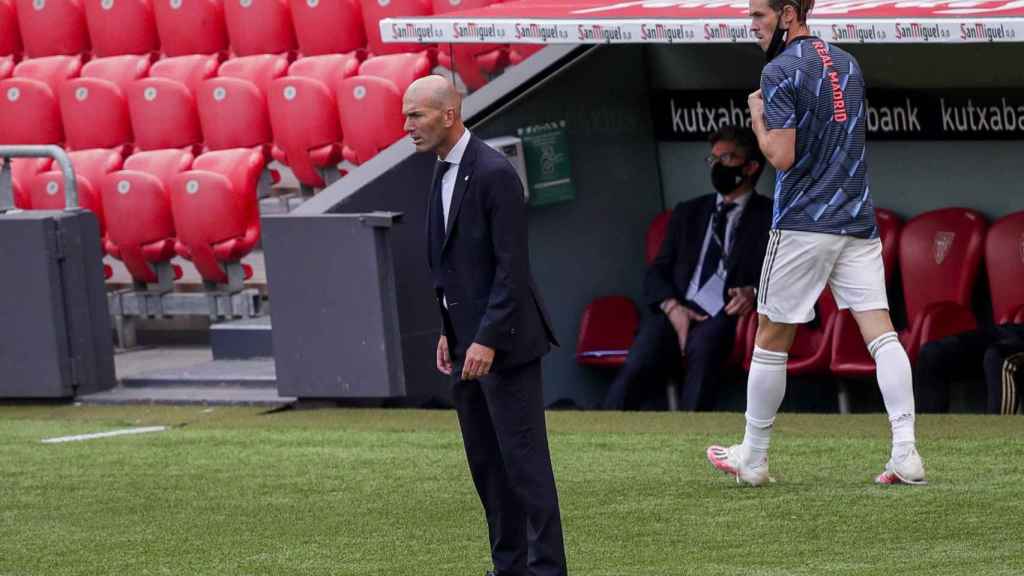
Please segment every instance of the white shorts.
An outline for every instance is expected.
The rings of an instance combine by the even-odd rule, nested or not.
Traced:
[[[814,306],[827,283],[831,288],[839,308],[857,311],[888,309],[881,241],[877,239],[864,239],[846,236],[786,230],[772,230],[762,270],[758,298],[758,312],[776,323],[801,324],[814,319]]]

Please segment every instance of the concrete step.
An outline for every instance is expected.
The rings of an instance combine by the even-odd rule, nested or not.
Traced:
[[[188,366],[146,371],[119,379],[124,388],[172,386],[202,386],[219,387],[223,386],[246,387],[276,387],[276,372],[273,359],[260,359],[256,360],[215,360]]]
[[[75,400],[85,404],[119,405],[138,404],[208,405],[267,406],[280,406],[294,402],[296,398],[280,397],[275,386],[254,387],[250,386],[168,385],[166,386],[134,387],[122,386],[103,392],[80,396]]]
[[[218,323],[211,326],[210,331],[210,341],[214,360],[243,360],[260,358],[264,359],[273,357],[271,325],[271,320],[269,316]]]

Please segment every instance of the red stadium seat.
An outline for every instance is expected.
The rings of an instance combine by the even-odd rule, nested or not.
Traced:
[[[983,241],[987,225],[983,217],[975,211],[959,208],[949,208],[921,214],[908,222],[899,233],[898,256],[903,283],[909,328],[900,332],[900,339],[912,362],[916,362],[918,352],[925,343],[953,334],[974,329],[976,321],[970,309],[970,300],[983,251]],[[875,373],[875,364],[868,354],[862,338],[852,318],[841,317],[834,336],[831,369],[838,376],[869,377]],[[895,258],[894,249],[883,248],[883,258]],[[886,266],[887,278],[894,267]],[[880,229],[884,224],[886,218],[879,218]]]
[[[972,210],[959,208],[948,208],[919,215],[907,223],[901,237],[899,258],[910,329],[900,336],[912,361],[916,361],[918,350],[926,343],[953,334],[974,329],[976,321],[970,308],[970,302],[984,249],[984,239],[987,223],[982,215]]]
[[[23,49],[17,18],[17,14],[16,5],[14,0],[0,0],[0,28],[3,32],[0,35],[0,56],[19,55]],[[0,80],[4,77],[0,72]]]
[[[849,310],[839,312],[831,340],[831,356],[829,368],[832,373],[841,377],[869,378],[875,375],[876,366],[868,351],[856,322]],[[883,209],[876,209],[876,219],[882,244],[882,255],[885,281],[888,286],[897,265],[903,225],[902,220],[893,212]]]
[[[509,56],[510,60],[510,64],[515,65],[519,64],[538,52],[540,52],[546,46],[539,44],[518,44],[511,47]]]
[[[11,158],[10,163],[12,182],[12,190],[15,206],[26,206],[30,203],[28,194],[34,184],[35,178],[40,174],[49,170],[52,162],[50,158]]]
[[[441,65],[459,74],[468,89],[476,90],[488,82],[488,75],[493,75],[509,64],[509,46],[502,44],[448,44],[440,46],[438,60]],[[483,8],[498,3],[493,0],[433,0],[433,10],[436,15],[450,12]]]
[[[317,80],[289,75],[274,82],[268,99],[274,136],[274,158],[289,166],[302,184],[317,188],[326,187],[326,181],[316,169],[338,164],[341,157],[341,143],[342,136],[335,97],[325,85]]]
[[[343,80],[338,90],[338,101],[343,134],[345,135],[343,154],[345,160],[354,164],[362,164],[404,136],[404,121],[401,113],[402,95],[391,81],[381,78],[365,76],[356,76]]]
[[[22,60],[15,68],[12,75],[15,78],[27,78],[39,81],[45,84],[56,94],[64,82],[79,75],[82,68],[82,58],[78,56],[71,56],[60,55],[48,57]]]
[[[84,0],[86,17],[93,50],[95,56],[104,57],[129,54],[139,55],[158,52],[159,42],[151,0]]]
[[[382,19],[394,17],[411,17],[430,16],[433,12],[431,0],[365,0],[362,5],[362,10],[367,41],[367,48],[372,54],[379,55],[421,51],[432,45],[417,43],[384,43],[381,38],[379,24]]]
[[[236,264],[255,247],[260,235],[260,223],[256,189],[264,164],[264,158],[258,150],[235,149],[205,153],[196,159],[191,170],[178,175],[171,180],[171,202],[178,239],[176,250],[181,256],[191,260],[205,281],[218,284],[227,284],[231,280],[226,265]],[[245,268],[246,276],[251,275],[251,269]]]
[[[420,52],[408,54],[394,54],[369,58],[360,65],[359,75],[366,76],[373,76],[390,80],[395,86],[399,94],[403,95],[408,87],[413,81],[430,74],[434,65],[432,52]]]
[[[8,78],[12,75],[15,65],[14,58],[11,56],[0,57],[0,80]]]
[[[108,175],[121,168],[123,160],[120,152],[109,150],[95,149],[68,153],[75,172],[80,207],[93,211],[99,221],[101,238],[105,235],[106,221],[100,191]],[[63,209],[66,205],[63,173],[59,170],[51,170],[35,177],[29,193],[29,205],[20,207],[25,209],[46,210]]]
[[[85,53],[90,51],[89,35],[82,0],[16,0],[19,26],[26,55],[31,58],[58,55],[69,55]]]
[[[817,322],[813,325],[799,325],[789,353],[787,372],[792,376],[809,375],[819,375],[828,373],[831,359],[833,336],[838,314],[838,308],[830,289],[826,287],[819,298],[816,305]],[[757,326],[756,315],[751,315],[755,320],[746,322],[744,358],[743,363],[745,369],[749,371],[751,365],[756,336]]]
[[[352,53],[348,54],[335,54],[305,57],[297,60],[289,67],[288,75],[304,77],[319,80],[333,92],[337,90],[341,80],[358,74],[361,62],[359,53]]]
[[[402,97],[409,85],[418,78],[428,75],[432,66],[431,57],[427,52],[411,54],[398,54],[369,58],[360,65],[360,75],[344,80],[338,90],[338,99],[345,142],[344,159],[355,164],[361,164],[392,144],[404,135],[404,122],[401,112]]]
[[[159,78],[169,80],[183,85],[193,93],[197,92],[202,82],[216,76],[221,62],[216,55],[188,55],[163,59],[153,64],[150,69],[149,78]]]
[[[275,145],[274,156],[277,160],[288,165],[302,184],[316,188],[323,188],[327,183],[317,169],[336,165],[341,159],[342,135],[335,89],[341,80],[354,74],[358,67],[358,59],[351,55],[329,55],[305,58],[297,61],[290,67],[290,75],[275,81],[268,96]]]
[[[229,39],[233,53],[239,56],[246,56],[260,54],[281,54],[295,51],[297,45],[287,0],[225,0],[224,6]]]
[[[629,298],[622,296],[609,296],[594,300],[586,308],[581,319],[576,351],[577,362],[584,365],[603,367],[619,367],[624,365],[639,325],[639,316],[635,305]]]
[[[988,230],[986,241],[985,256],[986,267],[990,288],[994,319],[997,324],[1019,321],[1024,318],[1024,211],[1010,214],[996,221]]]
[[[359,0],[290,0],[291,16],[295,27],[299,49],[304,56],[347,53],[364,48],[366,44],[366,35],[363,22],[362,10]]]
[[[174,177],[190,169],[194,158],[191,153],[179,150],[160,150],[135,154],[124,162],[124,169],[109,176],[102,188],[102,200],[107,222],[106,251],[124,263],[135,282],[154,284],[160,281],[157,267],[168,266],[175,253],[176,235],[168,185]],[[180,268],[172,268],[175,278],[180,278]]]
[[[198,102],[200,119],[207,147],[213,150],[256,147],[270,144],[273,140],[266,97],[272,81],[285,75],[288,65],[284,56],[262,55],[233,59],[222,64],[218,77],[205,81],[200,88]]]
[[[434,14],[438,15],[458,11],[473,10],[482,8],[499,3],[503,0],[432,0],[432,9]]]
[[[19,208],[27,210],[63,210],[66,206],[66,200],[63,175],[58,171],[49,171],[37,176],[27,194],[22,197],[22,203],[18,204]],[[76,184],[79,207],[86,209],[94,213],[99,221],[101,239],[105,231],[105,221],[103,217],[101,200],[89,181],[76,173]]]
[[[127,89],[132,82],[146,76],[150,65],[149,56],[127,55],[92,60],[82,68],[81,77],[65,82],[59,92],[62,118],[66,137],[66,146],[71,149],[112,148],[131,144],[134,140],[127,99]]]
[[[170,57],[197,54],[218,54],[227,52],[229,43],[222,0],[154,0],[154,14],[162,52]]]
[[[203,142],[203,137],[196,102],[196,96],[202,82],[215,76],[218,68],[218,60],[216,55],[192,55],[165,59],[151,65],[149,77],[133,83],[128,89],[128,101],[136,147],[142,150],[155,150],[193,146]]]
[[[459,75],[465,85],[470,91],[479,89],[489,81],[489,75],[493,75],[508,65],[508,52],[504,46],[495,44],[449,44],[444,46],[439,50],[438,57],[439,64]]]
[[[626,296],[607,296],[591,302],[585,310],[581,321],[577,344],[577,362],[586,365],[609,367],[618,367],[624,365],[639,326],[639,317],[635,304]],[[648,228],[646,235],[645,256],[646,262],[649,266],[657,255],[664,240],[672,211],[665,211],[656,216]]]
[[[105,80],[119,87],[123,87],[141,78],[146,77],[150,68],[151,60],[150,55],[123,55],[91,60],[82,67],[80,78],[93,78]]]
[[[284,56],[264,54],[250,57],[234,58],[222,64],[218,72],[218,77],[227,77],[243,79],[253,83],[261,91],[265,94],[273,81],[287,74],[288,66],[288,61]]]
[[[15,67],[12,78],[0,81],[0,144],[60,144],[65,139],[58,100],[59,88],[65,81],[78,75],[81,67],[81,58],[76,56],[54,56],[23,61]]]

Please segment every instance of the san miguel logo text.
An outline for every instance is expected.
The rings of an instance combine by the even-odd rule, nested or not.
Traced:
[[[595,24],[587,26],[581,25],[577,26],[577,40],[582,41],[598,41],[629,40],[632,38],[632,34],[625,32],[618,26],[604,26]]]
[[[850,24],[844,25],[833,25],[831,28],[831,39],[835,42],[847,42],[856,41],[861,42],[883,40],[887,37],[885,31],[874,26],[875,25],[866,26]]]
[[[640,29],[641,35],[641,40],[666,40],[670,42],[678,40],[692,40],[695,36],[694,31],[692,27],[681,25],[666,26],[661,24],[653,25],[642,24]]]
[[[944,29],[938,25],[923,25],[918,23],[902,24],[897,23],[895,26],[895,39],[898,40],[908,39],[928,41],[934,39],[938,39],[949,38],[950,34],[948,30]]]
[[[704,33],[704,40],[720,40],[736,42],[740,40],[747,40],[751,38],[751,31],[745,26],[735,26],[723,23],[717,24],[705,24],[703,29]]]
[[[969,24],[960,24],[960,40],[982,40],[986,41],[1009,40],[1016,38],[1016,31],[1012,28],[1002,25],[989,25],[981,23]]]
[[[515,29],[515,39],[540,39],[544,41],[555,39],[564,39],[568,38],[568,33],[557,25],[548,25],[542,26],[534,23],[529,25],[516,24]]]
[[[392,38],[400,40],[416,40],[420,41],[425,40],[438,39],[442,37],[443,31],[430,25],[421,25],[407,24],[403,26],[392,25]]]
[[[503,37],[505,32],[493,24],[481,25],[474,22],[468,22],[464,23],[455,23],[451,26],[454,38],[471,38],[478,39],[482,41]]]

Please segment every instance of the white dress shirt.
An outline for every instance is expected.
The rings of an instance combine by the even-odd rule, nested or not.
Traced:
[[[451,164],[442,178],[442,202],[445,230],[447,230],[448,224],[448,220],[454,189],[457,179],[460,165],[471,136],[470,131],[466,128],[463,134],[454,146],[442,160]],[[446,309],[448,306],[446,296],[443,296],[443,302]]]
[[[726,234],[722,257],[719,263],[719,272],[723,272],[727,257],[731,250],[734,239],[735,231],[745,206],[749,200],[752,192],[748,192],[733,201],[737,206],[726,214]],[[709,221],[697,263],[697,267],[694,271],[687,291],[686,298],[692,301],[700,290],[699,281],[701,277],[704,258],[709,245],[712,240],[713,229]],[[716,200],[716,210],[724,201],[723,195],[719,194]]]
[[[454,146],[442,160],[452,164],[442,178],[442,201],[445,229],[447,229],[449,213],[455,185],[458,175],[460,165],[471,136],[469,130],[466,128],[463,134]]]

